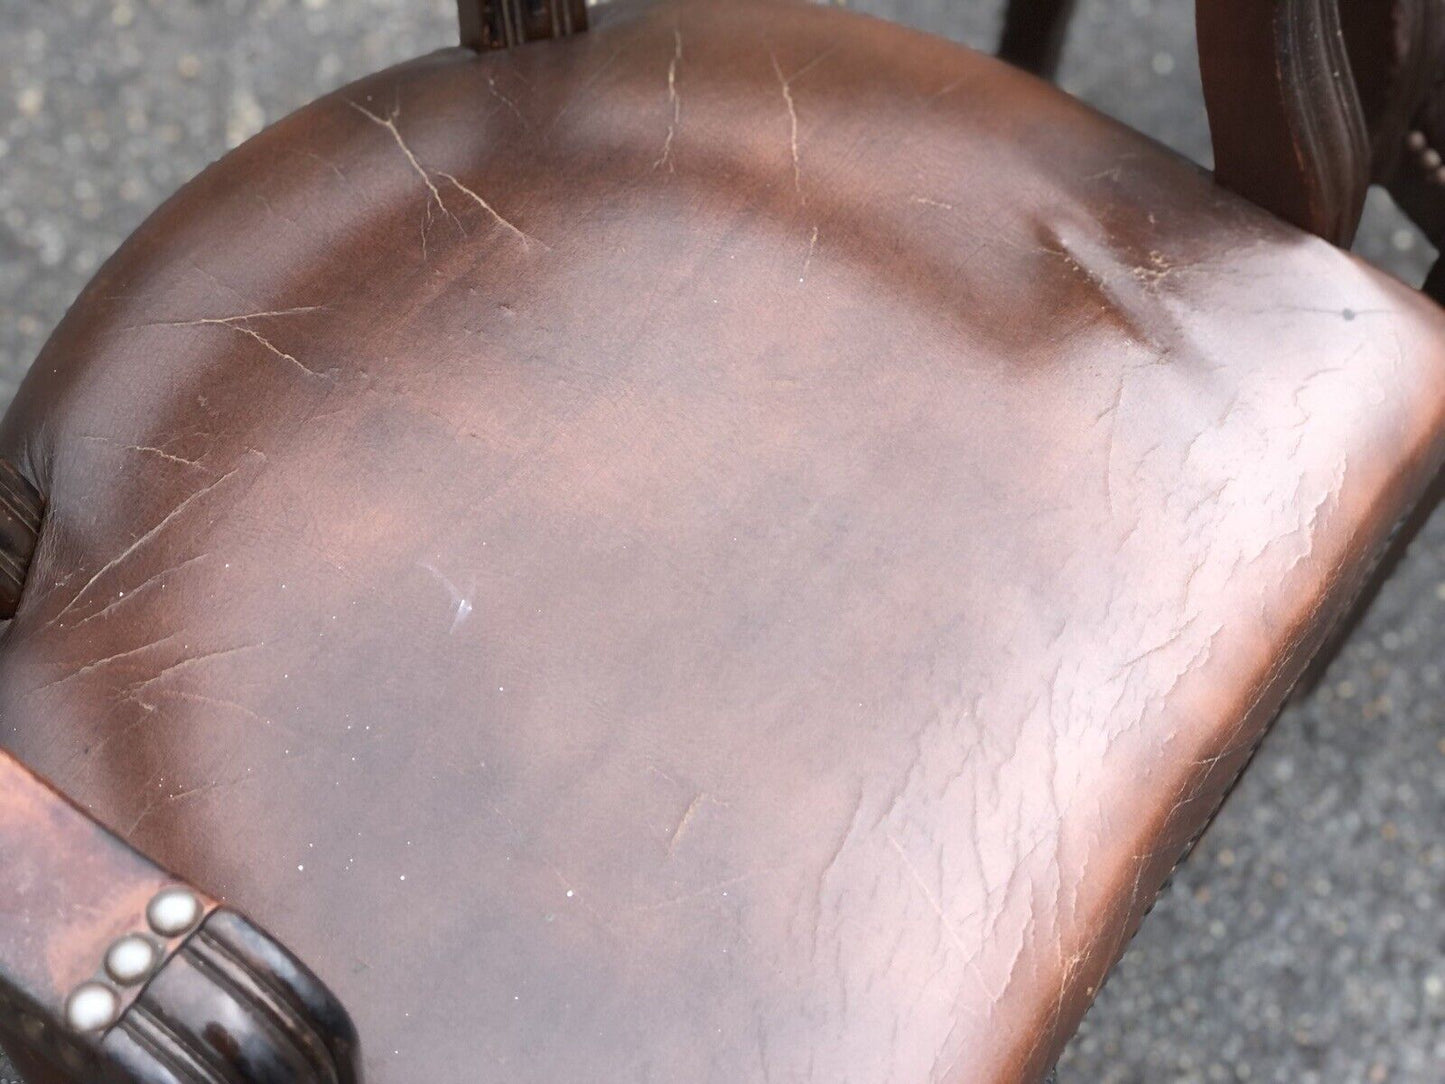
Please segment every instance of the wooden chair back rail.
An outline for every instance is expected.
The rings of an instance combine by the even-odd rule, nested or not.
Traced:
[[[1363,110],[1342,35],[1339,0],[1197,0],[1198,39],[1218,182],[1286,220],[1339,245],[1348,246],[1356,231],[1370,179],[1371,152]],[[458,0],[463,44],[478,49],[502,48],[585,30],[587,15],[585,0]],[[1074,0],[1012,0],[1007,10],[998,54],[1021,67],[1047,77],[1055,71]]]
[[[1341,29],[1339,0],[1197,0],[1196,12],[1201,69],[1219,183],[1290,222],[1342,246],[1348,246],[1356,231],[1370,177],[1370,150],[1364,115]],[[1055,71],[1074,0],[1011,0],[998,53],[1000,57],[1047,78]]]
[[[1445,248],[1445,169],[1439,161],[1445,118],[1439,73],[1445,45],[1445,8],[1430,0],[1199,0],[1196,9],[1201,68],[1219,183],[1290,222],[1344,247],[1353,240],[1369,183],[1383,184],[1436,248]],[[1054,74],[1075,0],[1010,0],[999,50],[999,57],[1046,78]],[[1425,293],[1445,305],[1445,261],[1440,260],[1422,286]]]
[[[1338,0],[1197,0],[1200,57],[1219,182],[1286,220],[1344,247],[1350,243],[1357,227],[1370,175],[1370,150],[1362,108],[1345,49]],[[462,43],[477,50],[510,47],[529,41],[575,33],[587,28],[586,0],[458,0]],[[1074,0],[1012,0],[1007,11],[998,55],[1024,68],[1046,77],[1055,71]]]

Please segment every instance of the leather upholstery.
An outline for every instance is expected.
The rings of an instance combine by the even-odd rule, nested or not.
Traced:
[[[100,272],[37,361],[2,432],[51,500],[35,567],[0,657],[3,742],[141,849],[267,925],[337,991],[359,1025],[371,1084],[554,1081],[1014,1081],[1044,1074],[1185,844],[1205,821],[1298,672],[1443,453],[1445,322],[1430,301],[1217,189],[1199,169],[1040,82],[961,48],[834,9],[699,2],[606,11],[588,36],[482,57],[449,50],[365,80],[274,126],[183,189]]]

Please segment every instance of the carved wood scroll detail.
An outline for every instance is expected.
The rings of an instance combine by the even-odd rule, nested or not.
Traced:
[[[17,608],[33,554],[36,547],[43,514],[43,500],[34,487],[10,462],[0,459],[0,619],[7,619],[13,616]]]
[[[0,1031],[12,1053],[51,1072],[50,1079],[100,1084],[360,1084],[358,1041],[348,1014],[318,978],[281,945],[241,916],[161,868],[109,831],[10,756],[0,750],[0,856],[9,879],[0,926]]]
[[[317,978],[279,944],[235,912],[223,909],[214,912],[199,930],[175,953],[101,1042],[99,1051],[114,1084],[360,1084],[359,1047],[354,1028],[342,1006]]]
[[[1341,28],[1338,0],[1197,0],[1197,16],[1201,64],[1219,182],[1296,225],[1345,247],[1357,228],[1369,182],[1371,156],[1363,114]]]
[[[532,41],[561,37],[587,30],[588,18],[585,0],[459,0],[462,45],[479,51],[510,48]]]

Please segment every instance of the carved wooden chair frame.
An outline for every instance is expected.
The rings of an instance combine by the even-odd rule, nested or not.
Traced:
[[[307,968],[260,930],[197,886],[185,885],[103,827],[8,755],[0,752],[0,863],[6,879],[5,907],[0,908],[0,1009],[10,1014],[27,1043],[64,1077],[117,1084],[232,1081],[349,1084],[360,1079],[359,1043],[344,1009]],[[1405,156],[1400,199],[1439,244],[1444,170],[1429,149],[1437,134],[1419,128],[1371,133],[1341,29],[1340,0],[1199,0],[1197,12],[1203,75],[1220,183],[1304,229],[1342,246],[1351,242],[1368,185]],[[461,42],[475,50],[509,48],[586,29],[585,0],[460,0]],[[14,467],[0,463],[0,609],[14,613],[44,513],[44,499]],[[1003,56],[1043,74],[1056,64],[1072,0],[1012,0],[1001,49]],[[1425,0],[1400,0],[1422,50],[1433,15]],[[1438,269],[1429,288],[1442,296]]]

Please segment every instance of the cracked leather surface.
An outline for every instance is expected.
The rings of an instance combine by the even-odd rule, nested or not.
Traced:
[[[1165,876],[1440,454],[1445,344],[1440,310],[1389,279],[1216,190],[1200,170],[1044,85],[958,47],[834,10],[698,3],[614,12],[585,38],[483,58],[447,51],[359,83],[281,122],[185,188],[99,273],[28,376],[0,442],[29,466],[52,503],[27,595],[0,655],[4,743],[151,856],[257,918],[317,970],[357,1018],[371,1080],[1011,1081],[1042,1076]]]

